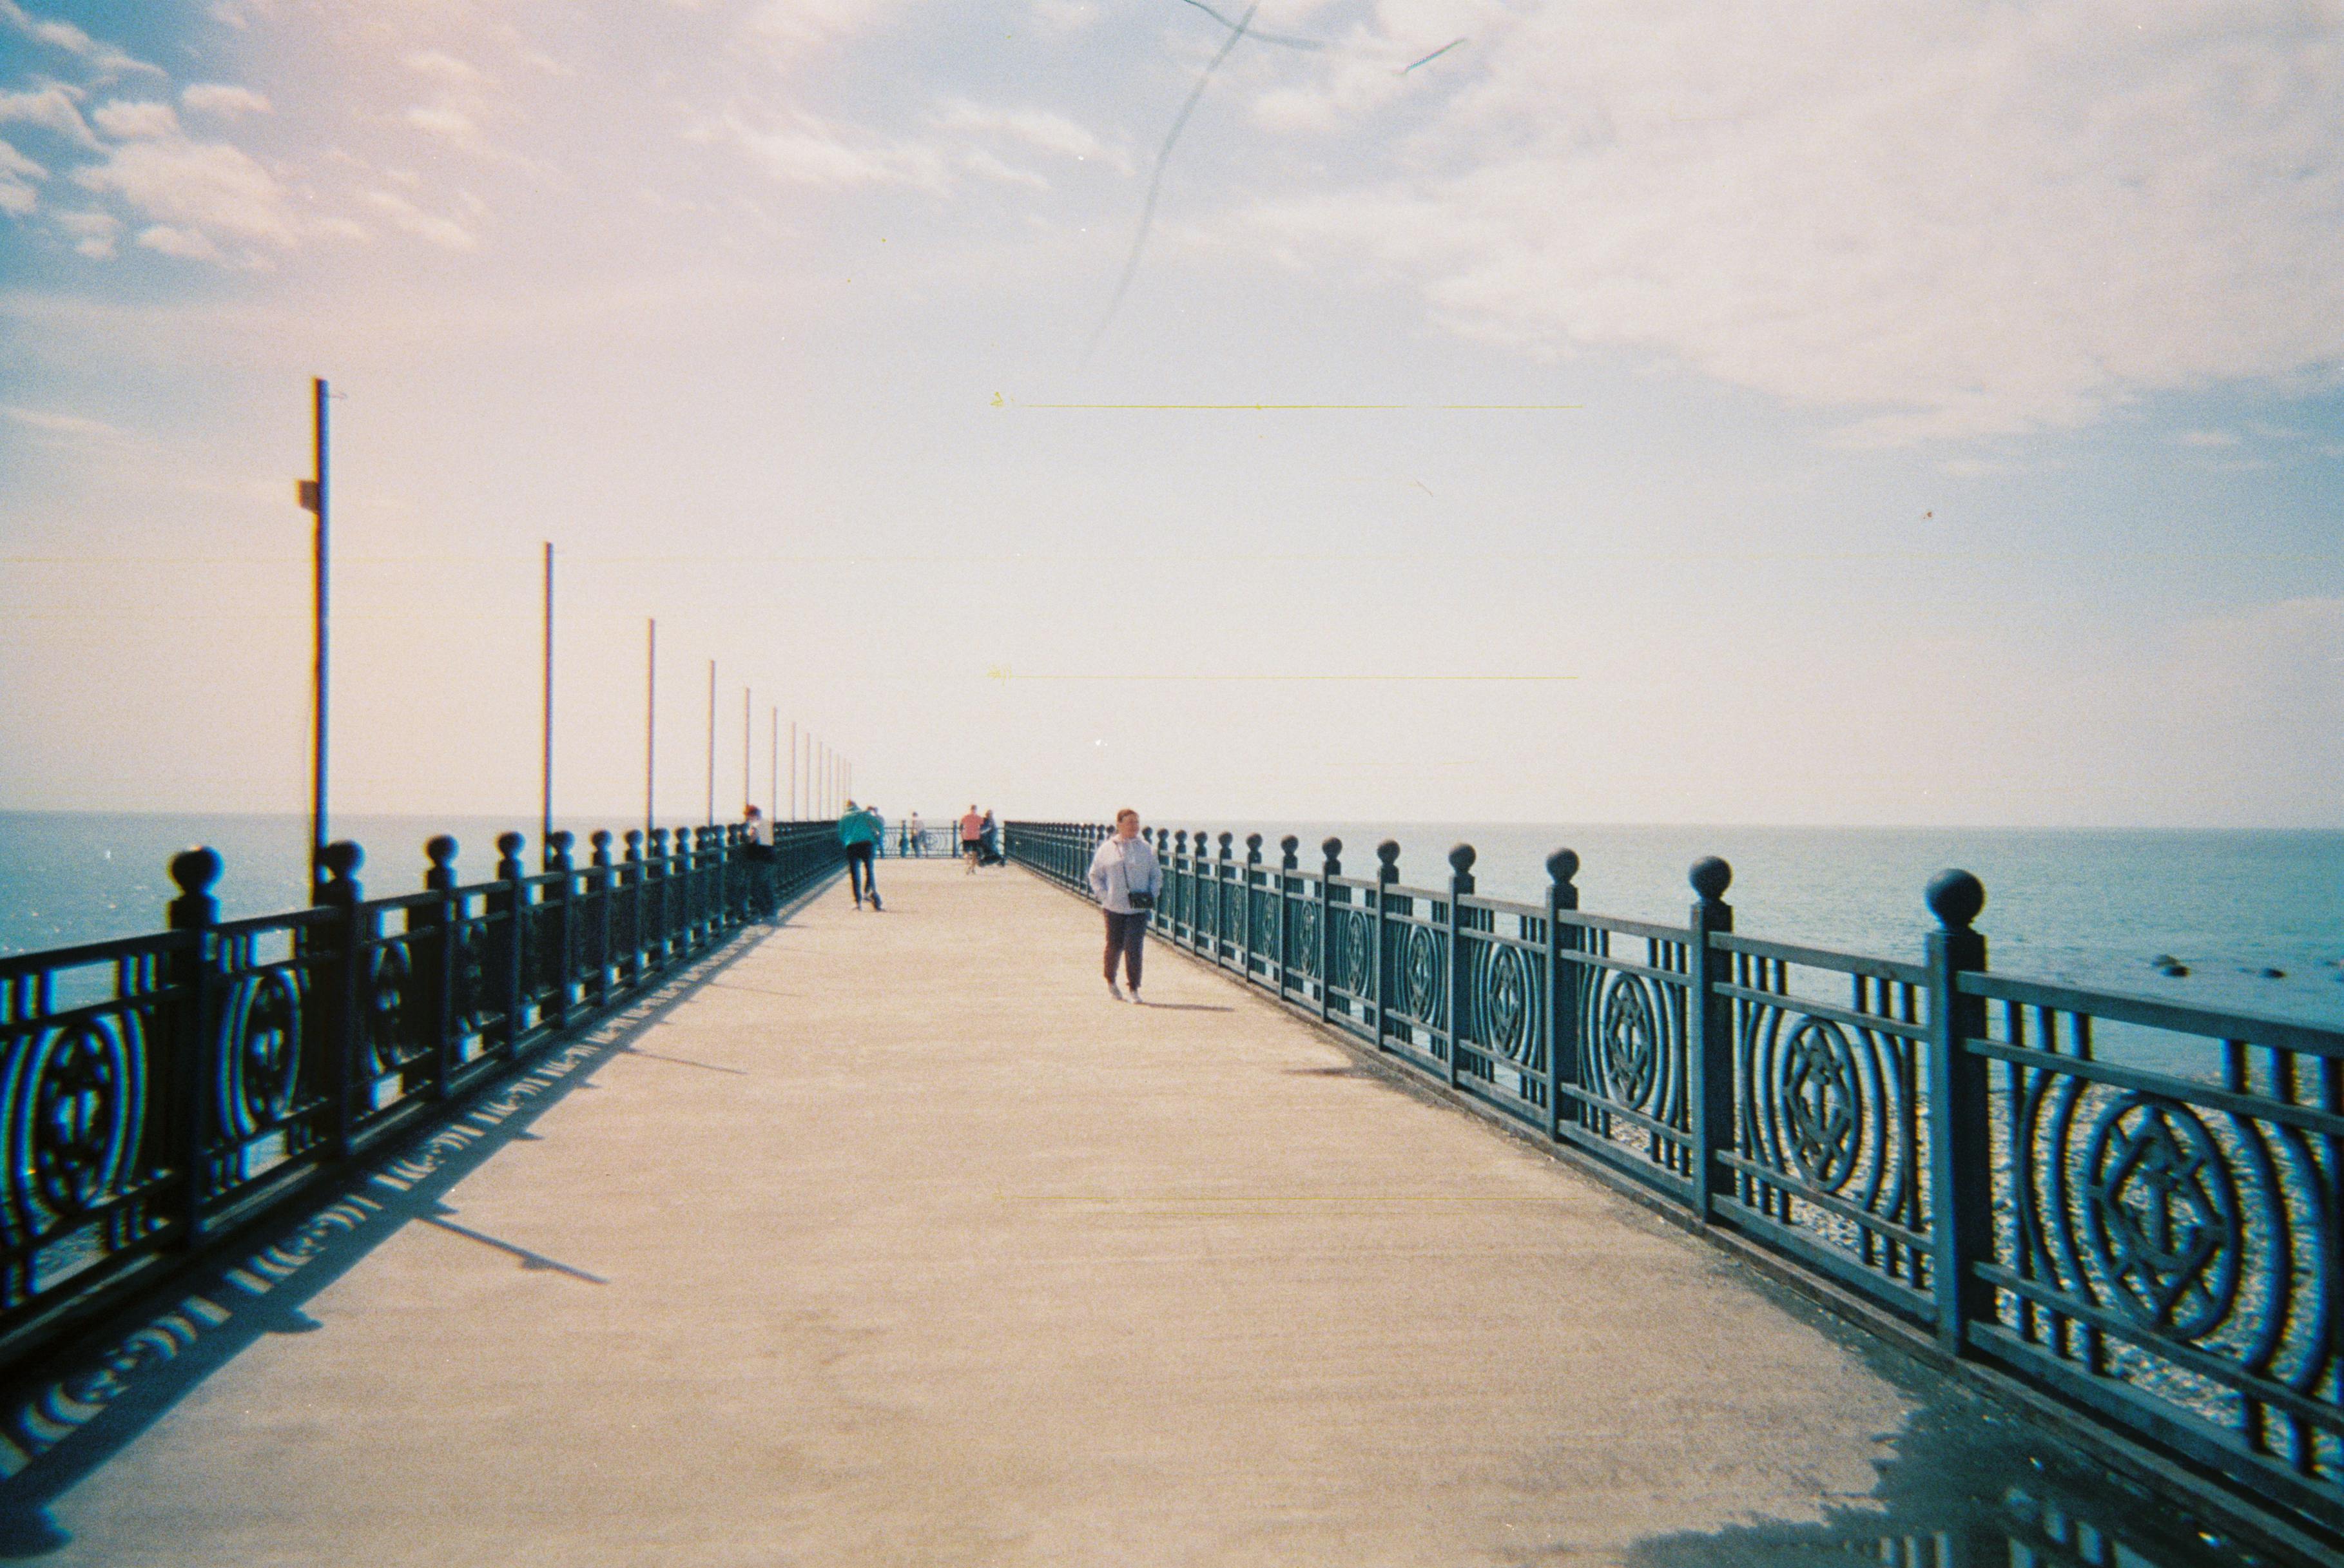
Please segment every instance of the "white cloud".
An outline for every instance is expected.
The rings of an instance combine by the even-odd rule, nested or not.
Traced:
[[[157,223],[142,230],[136,236],[138,245],[175,258],[216,262],[226,260],[217,247],[199,230]]]
[[[236,147],[175,137],[126,143],[113,149],[106,162],[76,172],[75,181],[94,191],[116,194],[146,217],[160,220],[172,238],[157,245],[142,233],[139,241],[176,256],[199,254],[177,238],[187,231],[210,230],[288,248],[298,240],[298,226],[284,188],[269,172]]]
[[[96,149],[102,145],[82,117],[76,104],[80,94],[75,89],[59,83],[48,83],[28,91],[0,92],[0,123],[25,123],[45,127],[86,148]]]
[[[2331,375],[2344,359],[2344,10],[2270,5],[2212,9],[2183,0],[2052,0],[2026,6],[1888,8],[1839,0],[1791,8],[1745,0],[1547,0],[1510,10],[1484,6],[1387,7],[1352,51],[1284,56],[1257,112],[1268,124],[1302,128],[1357,126],[1367,165],[1257,205],[1248,217],[1255,237],[1306,268],[1356,268],[1418,288],[1440,319],[1460,331],[1542,352],[1596,347],[1649,351],[1728,381],[1854,417],[1850,438],[1895,441],[2077,424],[2141,391],[2233,379]],[[1367,67],[1447,31],[1474,44],[1408,77]]]
[[[1039,151],[1084,161],[1096,158],[1127,174],[1133,169],[1130,158],[1120,147],[1111,147],[1086,128],[1060,114],[1034,108],[1005,109],[989,107],[966,100],[954,100],[945,105],[935,121],[940,128],[961,133],[1006,136]]]
[[[2231,448],[2239,444],[2239,437],[2231,431],[2212,430],[2191,430],[2180,432],[2175,439],[2180,445],[2203,449]]]
[[[21,153],[11,144],[0,140],[0,212],[19,217],[30,214],[37,207],[38,197],[34,183],[46,178],[48,171],[42,166]]]
[[[231,117],[249,114],[266,114],[273,111],[269,98],[256,91],[237,85],[208,83],[191,83],[182,89],[181,104],[191,111]]]
[[[950,186],[945,160],[936,149],[920,142],[854,136],[803,113],[789,126],[768,129],[753,128],[735,114],[698,133],[702,138],[722,137],[748,153],[773,177],[795,184],[833,187],[901,185],[941,194]]]
[[[452,141],[462,142],[470,140],[476,133],[476,126],[471,117],[457,108],[442,106],[410,106],[402,116],[410,126],[432,135]]]
[[[165,75],[158,67],[133,57],[114,46],[96,40],[78,27],[64,22],[34,18],[13,0],[0,0],[0,23],[38,41],[64,50],[84,59],[103,77],[136,72]]]
[[[92,112],[91,118],[107,135],[122,139],[146,139],[177,136],[181,132],[177,115],[169,104],[154,101],[115,100],[101,106]]]
[[[1031,0],[1030,8],[1035,20],[1046,29],[1060,33],[1071,33],[1086,29],[1096,23],[1099,14],[1097,5],[1091,0]]]
[[[899,0],[767,0],[748,17],[743,28],[748,41],[773,63],[785,68],[834,42],[863,32],[897,8]]]
[[[52,214],[52,220],[65,232],[75,237],[75,250],[91,259],[111,259],[116,254],[116,238],[121,228],[119,221],[111,215],[95,211]]]
[[[403,62],[409,69],[453,86],[470,86],[485,84],[489,79],[479,68],[465,60],[438,50],[417,50],[403,56]]]
[[[105,421],[86,417],[11,405],[0,407],[0,413],[11,422],[47,435],[114,440],[126,440],[126,432]]]
[[[394,226],[453,251],[470,251],[477,248],[478,238],[463,226],[446,217],[429,213],[404,197],[389,191],[378,189],[367,193],[369,202],[386,215]]]
[[[964,150],[961,159],[963,166],[982,177],[999,183],[1022,185],[1043,190],[1050,188],[1048,180],[1038,174],[1009,165],[982,147],[974,147]]]

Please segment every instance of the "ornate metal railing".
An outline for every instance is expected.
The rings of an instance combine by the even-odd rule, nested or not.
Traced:
[[[748,844],[736,827],[630,832],[616,860],[610,833],[593,834],[591,864],[573,866],[570,833],[551,835],[541,872],[524,871],[520,834],[503,835],[495,881],[459,886],[453,838],[430,840],[423,892],[369,901],[356,878],[364,858],[357,844],[334,843],[323,854],[330,876],[315,908],[223,924],[211,893],[223,866],[209,848],[176,856],[167,933],[0,958],[0,1123],[7,1154],[0,1219],[0,1368],[11,1367],[186,1263],[205,1242],[295,1203],[349,1158],[441,1115],[451,1101],[649,986],[835,872],[842,861],[834,822],[782,824],[769,850]]]
[[[2258,1506],[2276,1505],[2335,1538],[2344,1528],[2344,1031],[1988,974],[1980,884],[1965,871],[1941,873],[1925,895],[1939,923],[1915,965],[1736,936],[1723,860],[1695,864],[1684,926],[1612,919],[1579,910],[1574,853],[1551,855],[1546,901],[1532,906],[1477,896],[1470,845],[1453,849],[1445,889],[1402,886],[1396,843],[1381,844],[1371,877],[1345,876],[1335,838],[1316,868],[1300,866],[1295,837],[1266,865],[1262,837],[1151,832],[1166,872],[1155,935],[1615,1172],[1940,1347],[2215,1473]],[[1009,857],[1080,892],[1103,824],[1010,823]]]

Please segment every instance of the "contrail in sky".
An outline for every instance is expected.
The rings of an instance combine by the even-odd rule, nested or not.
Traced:
[[[1403,67],[1399,74],[1405,75],[1438,58],[1467,42],[1466,37],[1460,37]]]
[[[1168,156],[1215,72],[1246,35],[1261,0],[1249,4],[1242,17],[1231,24],[1196,0],[1187,0],[1230,28],[1223,45],[1206,67],[1175,120],[1157,156],[1132,249],[1107,309],[1091,340],[1085,359],[1095,350],[1117,312],[1137,271],[1150,228],[1160,189],[1161,179]]]

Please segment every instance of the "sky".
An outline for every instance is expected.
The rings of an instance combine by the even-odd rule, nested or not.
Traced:
[[[2203,826],[2344,825],[2344,3],[1632,0],[448,0],[352,5],[298,0],[0,0],[0,809],[307,809],[309,378],[331,383],[336,809],[535,816],[541,541],[557,547],[556,796],[564,815],[642,815],[646,620],[658,618],[659,818],[696,821],[706,806],[709,660],[716,663],[718,810],[751,789],[767,801],[777,720],[854,759],[857,791],[883,809],[1093,818],[1134,803],[1150,818]]]

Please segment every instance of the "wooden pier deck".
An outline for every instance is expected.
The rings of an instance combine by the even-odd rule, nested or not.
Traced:
[[[1868,1364],[1853,1337],[1789,1308],[1724,1255],[1478,1119],[1363,1068],[1350,1052],[1199,966],[1153,949],[1145,1008],[1115,1004],[1098,981],[1096,917],[1032,875],[886,862],[886,914],[858,914],[837,885],[651,1017],[611,1033],[451,1179],[373,1187],[351,1255],[228,1309],[264,1319],[234,1352],[174,1389],[52,1506],[58,1564],[1407,1564],[1619,1562],[1652,1540],[1863,1509],[1912,1401]]]

